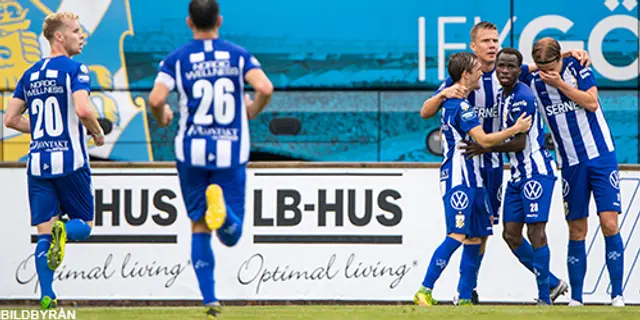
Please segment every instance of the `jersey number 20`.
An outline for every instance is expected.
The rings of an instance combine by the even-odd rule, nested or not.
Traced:
[[[210,81],[203,79],[196,81],[193,86],[193,97],[201,100],[197,110],[194,116],[194,123],[198,125],[211,125],[214,121],[221,125],[226,125],[232,122],[235,116],[235,98],[233,95],[235,88],[234,83],[229,78],[220,78],[212,85]],[[212,101],[214,110],[213,115],[209,114],[209,110],[212,105]]]
[[[33,133],[33,139],[37,139],[44,136],[45,130],[49,137],[55,137],[59,136],[63,133],[64,127],[61,113],[59,103],[56,97],[50,96],[44,102],[40,99],[33,100],[31,107],[31,115],[37,115],[35,127]],[[43,128],[43,120],[44,122],[44,131]]]

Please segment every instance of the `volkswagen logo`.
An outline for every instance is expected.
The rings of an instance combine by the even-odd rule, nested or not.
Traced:
[[[537,200],[542,195],[543,189],[541,185],[538,181],[533,180],[529,180],[524,186],[524,194],[527,199],[531,201]]]
[[[562,182],[563,192],[563,197],[567,197],[570,191],[570,186],[568,182],[563,178]]]
[[[609,179],[611,184],[615,189],[619,189],[619,173],[617,170],[613,170],[615,171],[612,171],[609,177]]]
[[[469,199],[467,195],[462,191],[455,191],[451,197],[451,206],[456,210],[463,210],[467,208],[469,204]]]

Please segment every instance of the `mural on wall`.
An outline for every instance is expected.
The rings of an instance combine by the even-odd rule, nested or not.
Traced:
[[[86,43],[83,53],[74,58],[88,65],[91,73],[92,83],[91,104],[98,117],[109,121],[111,129],[105,138],[106,142],[100,149],[90,144],[89,153],[94,156],[106,159],[125,159],[135,161],[153,161],[150,145],[145,104],[144,99],[133,97],[129,91],[115,90],[129,88],[123,43],[125,37],[133,35],[133,28],[128,0],[93,0],[89,2],[80,0],[0,0],[0,68],[1,72],[0,91],[4,91],[2,107],[3,114],[17,82],[24,71],[31,65],[49,54],[49,44],[42,34],[42,24],[46,16],[54,12],[67,11],[76,12],[80,17],[79,21],[86,35]],[[2,143],[3,161],[20,161],[24,159],[29,147],[29,135],[24,135],[3,126]]]
[[[277,91],[272,103],[258,119],[250,122],[252,150],[294,159],[342,161],[440,161],[440,157],[427,149],[427,135],[438,128],[438,119],[421,120],[418,114],[422,101],[430,96],[446,75],[446,62],[450,54],[469,49],[469,30],[476,21],[489,20],[499,26],[501,46],[521,48],[526,58],[533,42],[545,35],[560,39],[564,48],[583,48],[589,50],[601,92],[605,114],[612,127],[622,163],[636,163],[638,159],[638,7],[632,2],[595,0],[575,11],[573,1],[541,0],[533,4],[517,2],[511,17],[510,0],[495,0],[489,8],[474,0],[464,0],[454,8],[443,1],[405,0],[401,6],[385,0],[328,0],[299,6],[296,1],[219,0],[223,17],[221,36],[244,46],[260,60],[277,89],[286,88],[293,91]],[[158,128],[144,102],[156,76],[158,64],[167,54],[191,38],[191,32],[185,22],[188,1],[148,0],[0,0],[0,107],[2,113],[23,70],[50,52],[41,30],[44,17],[52,12],[71,11],[78,13],[87,38],[84,52],[75,58],[90,66],[92,81],[91,103],[100,120],[111,129],[104,147],[90,146],[90,154],[97,158],[130,161],[154,161],[173,160],[173,137],[177,121],[168,128]],[[3,161],[23,161],[29,147],[29,137],[3,127],[0,156]],[[294,134],[277,134],[273,127],[274,120],[294,120],[300,129]],[[173,94],[168,102],[177,112],[177,99]],[[307,88],[335,90],[331,91],[296,92]],[[405,89],[410,91],[369,91],[373,89]],[[606,88],[627,89],[607,93]]]

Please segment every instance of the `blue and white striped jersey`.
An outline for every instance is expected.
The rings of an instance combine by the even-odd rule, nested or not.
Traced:
[[[209,39],[207,40],[192,40],[166,57],[161,63],[156,81],[162,82],[171,90],[176,89],[179,94],[180,117],[178,130],[175,140],[175,153],[177,161],[190,166],[221,169],[234,167],[248,163],[250,150],[250,137],[247,112],[244,102],[244,77],[249,70],[260,67],[260,63],[243,48],[228,41],[220,39]]]
[[[560,168],[564,165],[572,166],[615,151],[615,144],[602,110],[601,104],[595,112],[591,112],[578,105],[558,89],[544,83],[537,72],[532,72],[527,82],[536,95],[541,113],[543,114],[553,136],[557,153],[556,160]],[[596,86],[595,78],[590,68],[586,68],[580,65],[579,61],[572,57],[562,59],[563,66],[560,75],[565,82],[574,87],[584,91]]]
[[[477,114],[485,132],[490,133],[500,131],[501,123],[501,111],[496,101],[498,91],[501,87],[494,68],[492,71],[483,73],[483,75],[479,81],[480,87],[469,94],[466,100],[470,101],[473,108]],[[486,153],[480,159],[480,164],[481,168],[502,168],[504,164],[501,153]],[[451,78],[447,77],[435,94],[437,94],[445,88],[452,86],[453,82]],[[521,70],[521,78],[523,78],[529,73],[529,69],[527,65],[522,65]]]
[[[514,85],[513,91],[505,97],[503,88],[500,89],[497,97],[500,108],[503,112],[502,120],[503,118],[502,130],[506,129],[514,125],[519,117],[523,114],[532,115],[532,125],[526,135],[526,144],[525,149],[519,152],[507,152],[509,159],[511,167],[511,177],[512,181],[517,181],[522,178],[530,178],[535,175],[543,175],[556,176],[552,164],[552,158],[548,151],[544,148],[544,134],[543,123],[538,108],[537,102],[531,89],[520,81]],[[515,137],[511,137],[507,141],[511,141]]]
[[[456,187],[462,185],[469,187],[479,188],[483,187],[483,182],[480,171],[480,157],[476,156],[467,160],[464,151],[459,148],[462,142],[472,140],[468,133],[473,128],[481,125],[477,115],[473,110],[469,103],[466,99],[446,99],[442,107],[441,130],[441,142],[444,156],[440,169],[441,192],[443,193]]]
[[[31,137],[28,165],[28,174],[34,177],[50,178],[68,175],[83,167],[88,167],[88,154],[86,142],[86,130],[79,120],[75,110],[72,95],[75,91],[84,90],[90,93],[90,79],[88,67],[65,56],[58,56],[41,60],[25,71],[14,92],[14,97],[25,101],[30,119]]]

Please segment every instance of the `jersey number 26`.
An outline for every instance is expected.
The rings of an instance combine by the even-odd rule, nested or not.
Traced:
[[[209,80],[201,79],[195,82],[193,86],[193,97],[201,100],[197,110],[194,116],[194,123],[198,125],[212,125],[215,119],[216,124],[225,125],[229,124],[234,120],[235,114],[235,98],[233,95],[235,88],[234,83],[229,78],[220,78],[212,85]],[[209,110],[212,105],[212,101],[214,110],[213,115],[209,114]]]

